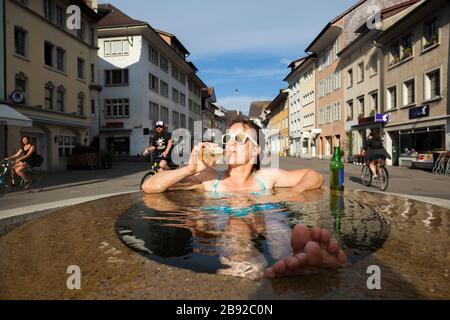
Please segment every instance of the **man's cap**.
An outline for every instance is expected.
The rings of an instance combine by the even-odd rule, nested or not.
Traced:
[[[160,121],[156,122],[155,126],[158,127],[158,126],[165,127],[165,125],[163,121]]]

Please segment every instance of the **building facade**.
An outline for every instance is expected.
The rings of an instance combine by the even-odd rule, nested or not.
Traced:
[[[272,153],[280,154],[280,156],[287,156],[289,153],[289,109],[288,98],[289,94],[288,90],[281,90],[277,97],[265,108],[270,112],[266,119],[267,124],[266,129],[267,136],[266,137],[266,148]]]
[[[76,145],[88,145],[93,138],[91,129],[98,92],[97,61],[97,22],[101,17],[83,1],[71,1],[70,4],[76,4],[81,10],[81,27],[71,30],[66,22],[66,12],[69,2],[61,0],[25,1],[5,0],[6,19],[5,23],[6,63],[6,103],[19,113],[32,120],[32,126],[8,126],[6,131],[7,141],[7,154],[14,154],[20,146],[19,142],[22,135],[29,135],[37,150],[44,158],[43,169],[52,170],[62,170],[66,168],[68,159]]]
[[[149,144],[154,132],[154,124],[159,120],[165,121],[170,132],[179,129],[189,129],[189,112],[195,101],[196,109],[193,114],[199,114],[198,108],[200,85],[195,81],[191,81],[197,69],[186,60],[188,51],[175,36],[169,33],[153,29],[148,23],[131,18],[117,8],[109,4],[100,6],[99,10],[109,12],[99,23],[99,34],[100,80],[104,87],[101,96],[101,147],[112,151],[117,155],[133,155],[140,154]]]
[[[424,152],[450,150],[450,107],[448,101],[449,36],[450,5],[447,1],[441,0],[423,1],[407,15],[385,30],[375,40],[383,46],[384,52],[382,59],[383,69],[383,78],[382,87],[384,92],[383,105],[384,112],[390,114],[390,121],[385,128],[385,138],[387,149],[393,156],[393,165],[411,165],[408,159],[402,164],[402,158],[408,158],[408,151]]]

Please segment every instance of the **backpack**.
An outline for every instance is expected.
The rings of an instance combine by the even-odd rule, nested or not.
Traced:
[[[41,155],[37,154],[35,154],[34,161],[33,160],[34,167],[40,167],[42,164],[44,160],[44,159]]]

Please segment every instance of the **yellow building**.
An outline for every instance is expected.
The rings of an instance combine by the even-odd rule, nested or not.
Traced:
[[[38,151],[44,158],[43,168],[54,171],[65,169],[69,155],[77,144],[88,145],[96,133],[92,125],[98,122],[97,106],[98,102],[97,48],[97,22],[100,18],[94,9],[96,1],[88,1],[89,5],[82,1],[47,0],[31,1],[5,0],[6,19],[5,23],[6,63],[6,101],[2,101],[2,108],[11,108],[33,121],[31,126],[25,127],[8,125],[6,129],[6,152],[9,156],[18,150],[21,135],[29,135],[36,146]],[[74,16],[66,13],[68,6],[75,4],[80,10],[81,21],[79,29],[70,30],[67,21]]]
[[[266,141],[268,149],[273,153],[278,153],[282,156],[286,156],[289,152],[289,115],[288,92],[281,90],[277,97],[267,106],[266,111],[269,115],[265,118],[268,123],[266,127],[267,131]]]

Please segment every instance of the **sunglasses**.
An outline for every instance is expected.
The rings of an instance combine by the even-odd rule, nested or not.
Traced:
[[[233,134],[230,133],[223,135],[222,140],[223,144],[228,144],[232,141],[234,140],[237,144],[242,145],[246,144],[246,142],[250,140],[254,145],[258,146],[258,143],[252,137],[245,133]]]
[[[156,128],[164,128],[164,126],[156,126]]]

